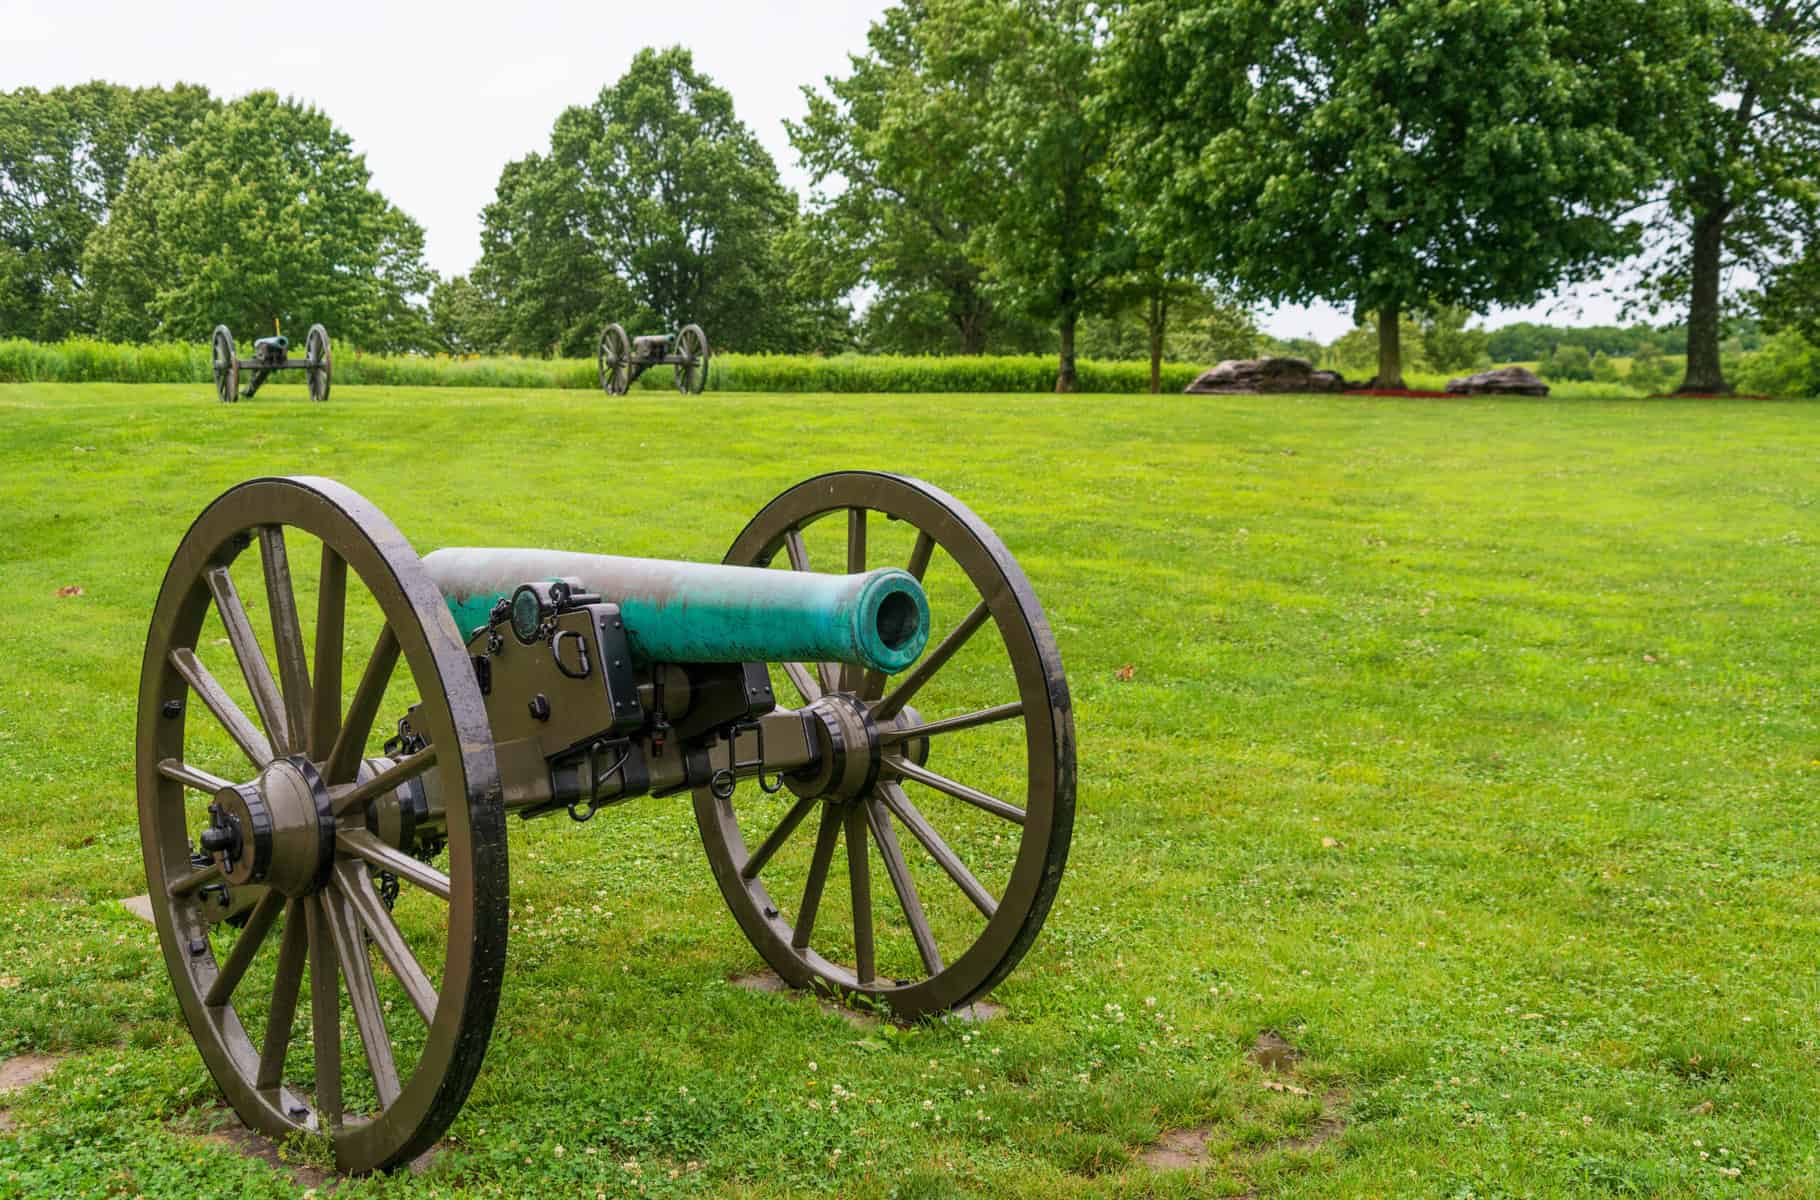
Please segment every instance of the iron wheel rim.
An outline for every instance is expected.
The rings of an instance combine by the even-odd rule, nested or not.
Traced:
[[[331,1136],[339,1168],[353,1173],[395,1167],[431,1146],[457,1114],[480,1068],[497,1008],[506,944],[506,856],[503,805],[483,702],[448,612],[404,538],[379,511],[347,488],[323,478],[265,478],[231,488],[200,514],[173,557],[153,617],[141,679],[136,766],[142,841],[150,897],[168,972],[203,1060],[246,1125],[276,1138],[302,1130]],[[226,613],[212,574],[257,541],[285,686],[279,689],[285,729],[266,713],[246,667],[261,730],[275,759],[302,738],[278,621],[271,562],[288,563],[285,532],[309,534],[323,543],[325,579],[331,554],[369,594],[395,637],[394,664],[401,664],[422,695],[424,727],[437,751],[435,769],[446,805],[448,934],[420,1055],[389,1104],[372,1075],[382,1109],[365,1120],[334,1121],[322,1094],[324,1058],[316,1061],[308,1097],[282,1073],[299,1019],[315,1030],[328,1028],[322,1013],[295,1011],[307,959],[312,998],[319,972],[335,971],[335,1089],[345,1082],[343,992],[352,997],[353,945],[372,972],[365,941],[333,932],[336,920],[378,942],[383,931],[360,912],[351,892],[365,872],[348,872],[349,890],[342,890],[343,866],[360,860],[336,850],[334,880],[310,895],[284,898],[257,935],[266,942],[279,914],[286,927],[271,1001],[275,1010],[294,920],[303,919],[302,957],[291,962],[291,1009],[276,1084],[261,1080],[266,1054],[241,1022],[232,989],[222,1004],[207,995],[226,969],[206,947],[209,927],[194,896],[171,894],[195,874],[188,837],[198,812],[195,790],[172,776],[168,763],[184,764],[187,710],[194,708],[205,726],[214,708],[177,662],[185,650],[196,661],[196,644],[209,612]],[[354,1055],[374,1056],[357,1004]],[[336,727],[351,719],[369,692],[363,676]],[[310,685],[326,684],[320,646],[315,669],[300,668]],[[317,715],[311,706],[307,759],[317,758]],[[249,936],[275,889],[270,889],[239,936]],[[295,596],[289,622],[302,655]],[[318,625],[346,628],[319,606]],[[216,660],[238,665],[239,645],[231,656],[208,652]],[[337,829],[361,827],[357,808]],[[393,1021],[418,1019],[409,1007]],[[288,564],[276,570],[290,589]]]
[[[982,997],[1017,965],[1041,930],[1060,884],[1071,837],[1074,803],[1074,742],[1071,707],[1060,659],[1045,616],[1024,574],[996,535],[971,510],[947,493],[915,479],[874,472],[840,472],[813,478],[781,494],[749,523],[724,558],[727,563],[763,566],[790,549],[789,535],[815,522],[859,509],[904,521],[946,554],[960,567],[1004,641],[1023,709],[1026,783],[1022,829],[1014,867],[993,912],[973,941],[931,975],[863,980],[855,966],[825,958],[813,945],[794,946],[795,926],[757,875],[744,875],[752,855],[737,807],[749,783],[724,800],[703,788],[693,795],[697,822],[721,893],[750,941],[776,972],[792,986],[865,996],[883,1003],[899,1017],[910,1018],[962,1006]],[[922,840],[886,801],[887,828],[910,831],[901,846]],[[892,696],[882,680],[868,678],[861,694]],[[878,827],[869,825],[869,843],[879,851]],[[804,816],[793,836],[802,837],[812,823]],[[896,880],[872,889],[889,897]],[[851,823],[840,834],[842,842],[851,839]],[[883,792],[883,778],[871,791]]]

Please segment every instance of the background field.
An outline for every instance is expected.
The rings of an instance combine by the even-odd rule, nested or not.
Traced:
[[[859,1029],[811,1004],[728,984],[760,964],[724,910],[683,803],[636,801],[578,829],[561,820],[514,826],[512,963],[488,1067],[428,1174],[342,1184],[337,1195],[1337,1196],[1818,1195],[1820,711],[1820,409],[1813,404],[1002,397],[636,396],[611,405],[592,393],[342,388],[322,407],[291,385],[227,409],[197,386],[11,385],[0,398],[0,1051],[68,1054],[46,1082],[0,1101],[0,1195],[295,1195],[288,1178],[199,1136],[221,1120],[217,1094],[179,1022],[152,933],[117,904],[142,886],[131,777],[133,702],[145,624],[168,556],[195,513],[230,483],[261,472],[330,474],[370,496],[422,550],[446,543],[536,544],[713,559],[766,499],[807,474],[842,467],[889,468],[927,477],[973,504],[1019,555],[1054,623],[1075,696],[1082,793],[1070,871],[1044,937],[997,995],[1009,1015],[990,1024]],[[1167,1128],[1209,1126],[1209,1165],[1156,1174],[1136,1157]],[[1306,1054],[1291,1072],[1268,1072],[1245,1052],[1268,1029]],[[1345,1132],[1311,1148],[1328,1094]]]

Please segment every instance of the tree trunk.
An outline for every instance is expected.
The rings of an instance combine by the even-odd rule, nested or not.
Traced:
[[[1075,338],[1078,314],[1072,310],[1064,311],[1059,327],[1060,337],[1060,359],[1055,393],[1073,393],[1079,390],[1076,369]]]
[[[1694,222],[1686,372],[1678,393],[1730,393],[1730,389],[1724,380],[1720,355],[1721,316],[1720,293],[1725,216],[1724,211],[1716,206],[1702,213]]]
[[[1147,325],[1149,337],[1150,371],[1150,392],[1153,396],[1161,393],[1161,367],[1167,318],[1167,301],[1160,295],[1152,295],[1149,302]]]
[[[1378,313],[1379,356],[1378,373],[1371,386],[1380,389],[1405,389],[1405,384],[1402,375],[1401,352],[1401,310],[1398,304],[1386,304]]]

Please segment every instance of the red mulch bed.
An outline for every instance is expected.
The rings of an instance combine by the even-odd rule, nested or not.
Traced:
[[[1433,391],[1402,389],[1348,389],[1342,394],[1354,396],[1413,398],[1454,398],[1456,394],[1442,391]]]

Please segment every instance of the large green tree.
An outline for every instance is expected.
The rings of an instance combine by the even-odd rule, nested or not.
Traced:
[[[974,125],[965,90],[946,86],[929,72],[920,26],[929,13],[926,0],[907,0],[889,8],[868,32],[868,53],[850,57],[851,74],[825,80],[826,94],[805,86],[808,111],[802,123],[788,123],[789,136],[818,191],[810,227],[848,263],[847,288],[865,285],[873,291],[869,315],[875,328],[904,349],[983,354],[1002,317],[970,242],[993,213],[995,197],[973,148]]]
[[[921,29],[932,76],[962,98],[953,110],[968,115],[968,147],[990,189],[993,215],[972,240],[993,284],[1026,313],[1052,322],[1059,336],[1058,392],[1076,391],[1076,333],[1081,319],[1118,303],[1115,285],[1137,266],[1137,244],[1126,225],[1112,175],[1113,150],[1121,135],[1099,100],[1108,6],[1091,0],[933,0]]]
[[[370,173],[347,136],[316,108],[257,91],[203,118],[188,145],[157,158],[134,161],[109,219],[91,238],[82,261],[96,301],[98,332],[115,340],[202,339],[219,322],[249,334],[264,334],[278,323],[297,337],[309,323],[321,321],[339,338],[377,351],[416,348],[428,338],[423,311],[416,301],[434,279],[422,260],[423,230],[370,186]]]
[[[1720,0],[1708,13],[1706,95],[1681,129],[1684,144],[1667,192],[1669,241],[1649,280],[1653,301],[1687,309],[1687,367],[1680,391],[1697,393],[1727,391],[1721,360],[1727,276],[1736,271],[1766,277],[1798,250],[1802,227],[1811,228],[1820,209],[1820,30],[1820,0]]]
[[[1683,72],[1692,0],[1219,0],[1187,5],[1168,0],[1134,0],[1114,29],[1113,96],[1131,131],[1126,166],[1157,194],[1149,231],[1191,268],[1238,281],[1251,296],[1278,302],[1337,301],[1377,318],[1379,386],[1402,386],[1402,317],[1433,303],[1485,309],[1527,303],[1565,283],[1580,281],[1637,245],[1637,229],[1619,215],[1660,177],[1663,139],[1687,90]]]
[[[730,95],[697,69],[687,49],[640,50],[622,79],[602,90],[591,105],[568,108],[555,122],[548,154],[534,154],[505,167],[495,202],[484,211],[483,254],[474,279],[504,304],[512,341],[518,348],[590,353],[601,322],[615,318],[635,332],[700,323],[716,345],[743,350],[794,350],[815,319],[796,290],[788,240],[797,222],[795,197],[780,184],[773,159],[735,113]]]
[[[94,317],[80,263],[85,245],[108,214],[124,186],[130,163],[181,147],[191,138],[199,120],[220,107],[204,88],[187,84],[137,89],[97,81],[43,91],[27,88],[0,93],[0,335],[53,340],[92,329]]]

